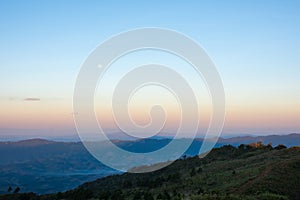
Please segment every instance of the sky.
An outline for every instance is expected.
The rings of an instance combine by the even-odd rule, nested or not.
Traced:
[[[300,12],[300,3],[296,1],[184,1],[105,1],[13,1],[1,1],[0,8],[0,138],[16,136],[41,137],[59,137],[76,135],[73,118],[72,99],[75,81],[82,64],[89,54],[102,42],[114,35],[128,30],[145,27],[155,27],[171,29],[187,35],[201,45],[214,62],[223,81],[226,97],[226,118],[222,136],[237,135],[253,135],[284,134],[300,132],[300,48]],[[153,53],[146,52],[142,56],[138,54],[123,63],[140,62],[153,57]],[[209,106],[204,103],[200,109],[203,113],[203,130],[209,121]],[[147,122],[147,117],[143,117],[139,111],[132,116],[142,124]],[[148,102],[140,98],[139,103],[132,104],[141,106],[137,110],[141,110]],[[169,96],[164,99],[173,105],[175,101]],[[107,81],[115,79],[118,75],[111,75]],[[172,58],[166,56],[166,62],[172,63]],[[176,125],[178,119],[174,118],[172,123]],[[176,107],[170,106],[170,111]],[[108,128],[113,128],[106,122]]]

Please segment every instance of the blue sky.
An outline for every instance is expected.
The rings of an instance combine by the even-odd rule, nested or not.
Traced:
[[[0,4],[0,70],[0,108],[12,106],[10,99],[22,99],[34,97],[42,99],[48,104],[58,105],[66,108],[66,115],[72,112],[71,106],[74,83],[81,64],[91,51],[104,40],[117,33],[128,30],[143,27],[157,27],[173,29],[189,36],[201,44],[216,64],[224,82],[225,91],[228,99],[229,121],[223,133],[247,133],[251,134],[268,133],[283,133],[300,131],[299,123],[300,111],[300,47],[300,12],[300,3],[295,1],[147,1],[3,1]],[[33,118],[30,126],[24,126],[21,120],[5,120],[8,110],[0,114],[0,134],[5,134],[4,129],[32,129],[36,122]],[[72,122],[65,126],[61,124],[57,130],[61,135],[64,129],[72,129]],[[265,116],[261,119],[265,126],[252,119],[255,114]],[[273,115],[280,115],[290,120],[290,124],[279,118],[273,119]],[[54,122],[39,128],[43,130],[53,128]],[[41,106],[35,109],[40,110],[40,114],[45,114],[47,109]],[[233,120],[243,114],[247,115],[243,121]],[[255,105],[258,109],[256,113],[248,113]],[[18,115],[19,106],[12,114]],[[19,111],[21,115],[28,111]],[[285,124],[278,125],[281,120]],[[273,111],[279,108],[278,112]]]

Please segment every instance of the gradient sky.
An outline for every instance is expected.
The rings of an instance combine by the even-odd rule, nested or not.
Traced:
[[[120,32],[141,27],[157,27],[173,29],[185,34],[197,41],[204,48],[215,63],[224,83],[227,102],[227,115],[223,135],[254,134],[285,134],[293,132],[300,132],[300,24],[300,3],[296,1],[195,1],[113,1],[1,1],[0,8],[0,136],[5,137],[10,135],[25,136],[62,136],[75,134],[74,127],[72,105],[72,97],[75,80],[82,63],[93,49],[107,38]],[[208,120],[209,113],[203,108],[205,114],[204,121]]]

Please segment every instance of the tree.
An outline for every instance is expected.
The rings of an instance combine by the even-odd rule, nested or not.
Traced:
[[[56,195],[56,198],[59,199],[63,199],[63,194],[60,192],[59,191]]]
[[[20,191],[20,188],[19,187],[15,188],[15,189],[13,193],[16,194]]]
[[[11,193],[10,192],[12,191],[12,187],[10,185],[7,190],[7,192]]]
[[[282,144],[280,144],[278,145],[273,149],[279,150],[288,148],[284,145]]]
[[[244,144],[240,144],[238,147],[238,149],[242,150],[246,149],[246,145]]]

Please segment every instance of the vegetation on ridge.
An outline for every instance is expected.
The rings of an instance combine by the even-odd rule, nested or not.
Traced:
[[[32,193],[26,194],[18,194],[10,195],[9,199],[20,199],[22,195],[28,199],[115,199],[143,199],[147,200],[156,199],[247,199],[300,199],[300,147],[287,148],[281,145],[274,148],[270,145],[264,145],[261,143],[254,143],[249,145],[241,145],[237,148],[230,145],[226,145],[220,148],[213,149],[205,158],[194,157],[178,160],[169,166],[160,170],[154,172],[142,174],[134,174],[128,173],[101,178],[95,181],[86,183],[75,189],[62,193],[38,196]],[[8,196],[2,195],[0,199],[6,199]]]

